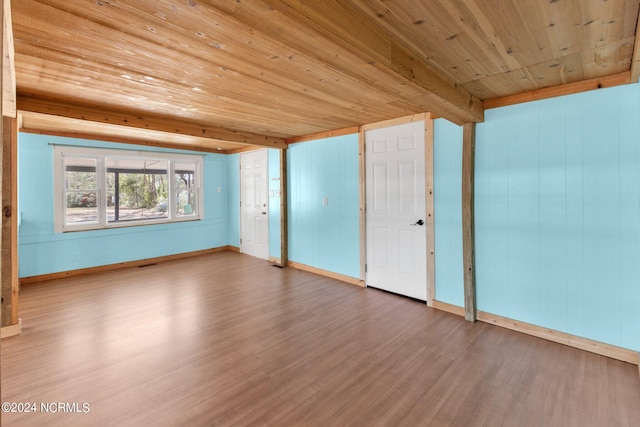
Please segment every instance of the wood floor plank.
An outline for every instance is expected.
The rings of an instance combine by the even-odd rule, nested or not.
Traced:
[[[2,340],[2,402],[89,403],[89,413],[3,413],[3,426],[361,426],[602,426],[637,426],[640,419],[640,379],[633,365],[483,323],[470,323],[458,316],[432,309],[424,304],[376,290],[359,288],[299,270],[274,268],[267,262],[230,251],[146,266],[62,279],[24,286],[21,297],[23,335]]]

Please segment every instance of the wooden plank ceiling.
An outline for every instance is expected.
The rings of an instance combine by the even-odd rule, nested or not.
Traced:
[[[99,135],[129,142],[145,140],[207,150],[231,150],[251,144],[285,148],[287,139],[429,111],[459,124],[483,121],[483,101],[570,83],[625,73],[637,75],[633,59],[640,0],[321,0],[14,0],[12,5],[18,109],[22,112],[24,130],[83,136]]]

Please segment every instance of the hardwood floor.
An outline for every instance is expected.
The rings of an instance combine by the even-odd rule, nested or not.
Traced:
[[[372,289],[364,289],[297,270],[276,268],[263,261],[229,251],[150,266],[64,279],[26,286],[21,293],[22,336],[2,340],[2,402],[37,403],[38,413],[2,413],[2,424],[9,426],[385,426],[640,426],[640,381],[636,366],[483,323],[470,324],[460,317],[432,309],[421,303]],[[40,403],[77,403],[76,412],[42,413]]]

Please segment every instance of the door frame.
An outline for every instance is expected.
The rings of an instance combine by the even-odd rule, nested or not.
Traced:
[[[425,190],[426,204],[425,221],[427,237],[426,243],[427,263],[427,305],[432,308],[435,297],[435,225],[434,210],[433,177],[434,131],[433,129],[434,121],[431,113],[423,113],[365,125],[361,126],[359,130],[359,175],[360,187],[359,191],[360,207],[360,278],[366,283],[367,236],[366,231],[366,165],[365,132],[372,130],[410,123],[417,121],[424,121],[425,159]]]

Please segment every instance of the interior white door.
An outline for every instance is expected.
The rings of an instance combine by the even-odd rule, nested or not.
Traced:
[[[425,301],[427,300],[426,245],[426,227],[425,150],[424,121],[365,131],[366,163],[366,285]]]
[[[269,255],[268,214],[268,155],[267,150],[259,150],[240,154],[241,160],[240,164],[241,170],[241,231],[240,248],[241,252],[264,259],[268,259]]]

